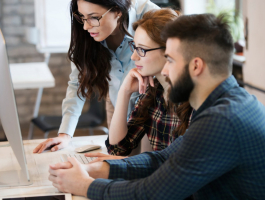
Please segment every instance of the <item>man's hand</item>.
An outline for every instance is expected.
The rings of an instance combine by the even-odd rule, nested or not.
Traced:
[[[90,177],[97,178],[101,178],[108,179],[110,170],[110,167],[108,163],[106,162],[99,162],[91,163],[91,162],[88,164],[81,164],[83,169],[88,173]],[[69,169],[73,167],[72,163],[68,161],[69,162],[65,162],[54,164],[55,165],[50,165],[50,169],[55,170],[65,169]]]
[[[90,177],[86,170],[86,169],[85,165],[78,162],[76,158],[68,158],[69,162],[63,163],[60,167],[57,163],[55,166],[51,165],[50,164],[49,174],[50,172],[49,179],[53,185],[55,187],[61,192],[70,193],[76,195],[87,197],[87,191],[90,185],[94,180],[94,179]],[[56,168],[61,167],[60,170]]]
[[[54,170],[63,169],[69,169],[73,167],[74,166],[70,163],[72,162],[67,161],[69,162],[63,162],[52,165],[50,165],[50,168]]]
[[[51,138],[50,138],[43,142],[38,145],[33,151],[33,153],[41,153],[46,149],[52,146],[55,146],[53,147],[52,147],[51,151],[56,151],[60,149],[65,148],[67,146],[71,139],[71,136],[67,134],[61,133],[57,136],[59,137]]]
[[[111,155],[100,153],[86,153],[85,156],[88,157],[97,157],[96,159],[90,162],[89,163],[89,164],[97,162],[102,162],[104,160],[119,159],[123,159],[128,157],[118,156]]]

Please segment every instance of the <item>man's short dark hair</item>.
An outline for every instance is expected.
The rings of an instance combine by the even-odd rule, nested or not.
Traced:
[[[233,51],[234,47],[233,44],[233,40],[229,30],[230,28],[228,24],[225,20],[225,15],[223,14],[217,17],[212,14],[201,14],[199,15],[184,15],[179,17],[174,21],[167,24],[162,33],[162,37],[165,41],[169,38],[177,38],[181,40],[180,50],[184,58],[187,63],[192,59],[196,57],[200,57],[209,67],[210,73],[214,75],[226,75],[231,73],[232,69]]]

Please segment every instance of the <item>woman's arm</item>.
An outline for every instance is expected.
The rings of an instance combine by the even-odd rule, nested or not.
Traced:
[[[128,131],[127,124],[127,111],[130,98],[131,94],[134,92],[139,91],[139,93],[144,93],[149,82],[152,86],[154,85],[152,77],[142,77],[138,72],[136,68],[135,68],[131,70],[130,71],[124,80],[122,84],[118,93],[117,101],[116,106],[110,126],[109,135],[109,142],[112,146],[118,143],[126,136]]]
[[[127,132],[124,138],[121,140],[116,144],[112,145],[109,141],[109,136],[105,142],[105,144],[107,148],[107,150],[110,155],[123,156],[128,156],[131,152],[133,149],[137,148],[137,147],[145,133],[145,131],[144,124],[137,124],[136,121],[138,119],[134,118],[136,117],[138,112],[139,104],[141,101],[146,95],[141,94],[143,95],[140,95],[138,100],[133,110],[130,115],[129,119],[127,122]]]
[[[62,105],[62,121],[58,133],[65,133],[73,137],[79,117],[80,116],[86,99],[82,97],[81,93],[80,95],[81,99],[78,97],[77,93],[79,85],[78,77],[79,73],[79,72],[74,63],[71,63],[71,67],[72,71],[69,77],[70,79],[68,82],[68,86],[65,99],[63,100]]]
[[[63,148],[67,146],[71,139],[71,138],[74,134],[78,120],[79,117],[83,108],[85,102],[84,98],[80,99],[77,95],[78,85],[79,85],[78,80],[78,76],[79,72],[76,67],[73,63],[71,63],[71,67],[72,71],[70,75],[70,81],[68,82],[68,86],[67,90],[66,97],[63,101],[62,106],[62,116],[63,116],[59,131],[58,132],[58,137],[52,138],[50,138],[43,142],[38,145],[33,151],[33,153],[41,153],[46,149],[51,146],[55,146],[50,150],[55,151],[56,151]]]
[[[113,145],[116,144],[123,139],[126,135],[128,130],[127,125],[127,111],[130,98],[131,94],[128,93],[123,90],[121,86],[121,89],[119,90],[117,99],[116,106],[110,125],[109,136],[109,143]]]

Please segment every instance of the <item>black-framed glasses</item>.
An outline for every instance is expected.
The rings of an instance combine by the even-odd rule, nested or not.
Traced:
[[[86,19],[77,12],[79,11],[74,12],[73,15],[77,21],[81,24],[84,24],[85,22],[85,21],[91,26],[95,27],[99,27],[100,25],[99,19],[100,21],[112,8],[109,9],[109,10],[104,13],[101,17],[91,17]]]
[[[145,57],[146,53],[146,52],[155,50],[160,49],[164,49],[167,47],[162,47],[150,49],[144,49],[140,47],[137,47],[135,46],[133,41],[128,42],[129,44],[129,46],[132,52],[134,52],[135,49],[137,53],[140,57]]]

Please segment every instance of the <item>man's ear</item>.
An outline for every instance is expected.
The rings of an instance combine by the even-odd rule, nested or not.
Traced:
[[[190,72],[191,76],[195,76],[195,77],[200,75],[204,70],[205,69],[205,65],[204,61],[200,58],[198,57],[196,57],[192,59],[189,64],[190,66]]]

